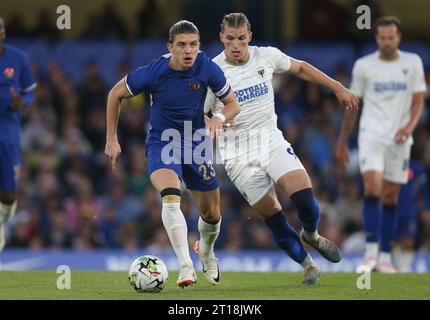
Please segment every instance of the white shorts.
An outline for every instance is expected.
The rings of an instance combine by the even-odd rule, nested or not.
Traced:
[[[391,182],[402,184],[406,183],[408,179],[408,172],[411,149],[411,143],[395,144],[390,144],[388,145],[380,142],[367,140],[359,140],[358,147],[359,164],[361,173],[368,171],[377,171],[382,173],[384,179]]]
[[[277,182],[279,178],[288,172],[299,169],[305,170],[302,164],[294,152],[290,144],[282,138],[276,145],[268,150],[269,154],[268,161],[264,161],[264,156],[256,157],[255,155],[253,160],[249,154],[245,162],[243,157],[230,159],[224,162],[225,169],[229,177],[240,192],[251,206],[255,205],[268,191],[273,184],[273,182]]]

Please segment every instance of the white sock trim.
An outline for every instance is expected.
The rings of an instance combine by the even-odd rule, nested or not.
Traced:
[[[366,242],[365,245],[365,255],[364,253],[365,258],[371,257],[376,258],[378,257],[379,245],[377,242]]]

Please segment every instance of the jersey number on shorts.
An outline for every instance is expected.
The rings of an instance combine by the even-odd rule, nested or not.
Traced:
[[[209,161],[205,164],[201,164],[198,169],[202,174],[203,176],[203,180],[206,181],[207,181],[213,178],[216,174],[211,162]]]

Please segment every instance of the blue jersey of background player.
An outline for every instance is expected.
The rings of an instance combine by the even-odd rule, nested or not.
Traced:
[[[240,112],[240,107],[221,69],[199,50],[200,45],[199,32],[193,23],[184,20],[176,23],[170,29],[167,47],[170,53],[149,64],[130,73],[113,87],[109,93],[107,103],[107,134],[105,152],[110,161],[112,168],[115,169],[116,161],[121,151],[117,136],[117,125],[121,100],[142,92],[150,93],[152,99],[151,126],[146,145],[148,164],[151,182],[161,195],[162,201],[162,220],[178,260],[179,268],[178,286],[183,287],[193,284],[197,281],[195,270],[189,252],[186,221],[180,209],[180,181],[183,180],[192,193],[200,212],[198,227],[200,234],[199,256],[203,266],[203,272],[207,280],[214,285],[220,281],[219,267],[213,251],[214,243],[218,236],[221,222],[219,189],[211,163],[196,163],[191,155],[191,162],[185,162],[186,155],[183,151],[187,151],[183,146],[187,136],[184,132],[185,122],[191,122],[192,132],[204,128],[208,129],[213,137],[218,130],[222,130],[224,121],[233,119]],[[213,90],[224,104],[224,110],[206,121],[204,115],[204,102],[208,86]],[[176,131],[180,141],[180,155],[176,154],[173,163],[163,155],[170,141],[163,141],[162,134],[168,132]]]
[[[16,197],[17,181],[19,176],[20,156],[20,110],[26,106],[30,105],[34,99],[34,95],[33,91],[36,85],[31,70],[29,60],[25,53],[18,49],[8,45],[4,45],[4,41],[6,33],[3,19],[0,17],[0,252],[5,247],[5,235],[4,226],[5,222],[13,216],[16,208]]]

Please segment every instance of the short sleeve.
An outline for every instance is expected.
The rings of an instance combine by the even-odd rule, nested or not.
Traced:
[[[210,111],[214,107],[216,103],[216,99],[217,99],[215,95],[210,88],[209,90],[208,88],[204,106],[204,113],[206,113]]]
[[[277,73],[281,73],[289,71],[291,64],[291,58],[286,54],[277,48],[273,47],[260,47],[259,49],[262,54],[263,58],[264,58],[269,61],[269,63],[273,65],[274,67],[274,72]]]
[[[127,74],[124,78],[124,82],[127,89],[130,94],[134,96],[144,91],[149,91],[151,82],[151,75],[149,66],[143,66],[145,67],[140,67],[133,71]]]
[[[21,64],[21,72],[19,82],[22,91],[24,92],[28,92],[33,90],[36,86],[36,82],[32,73],[31,68],[30,62],[28,56],[23,52],[22,51],[20,56]]]
[[[413,71],[413,78],[412,91],[415,93],[422,92],[426,92],[427,89],[426,86],[423,64],[421,58],[417,55],[416,58]]]
[[[215,63],[212,61],[208,59],[209,63],[209,68],[210,72],[208,84],[215,96],[221,100],[227,96],[230,92],[231,91],[231,87],[224,74],[220,67]]]
[[[350,87],[351,91],[358,97],[363,97],[365,89],[365,76],[362,64],[358,61],[356,61],[353,67],[352,74],[351,86]]]

